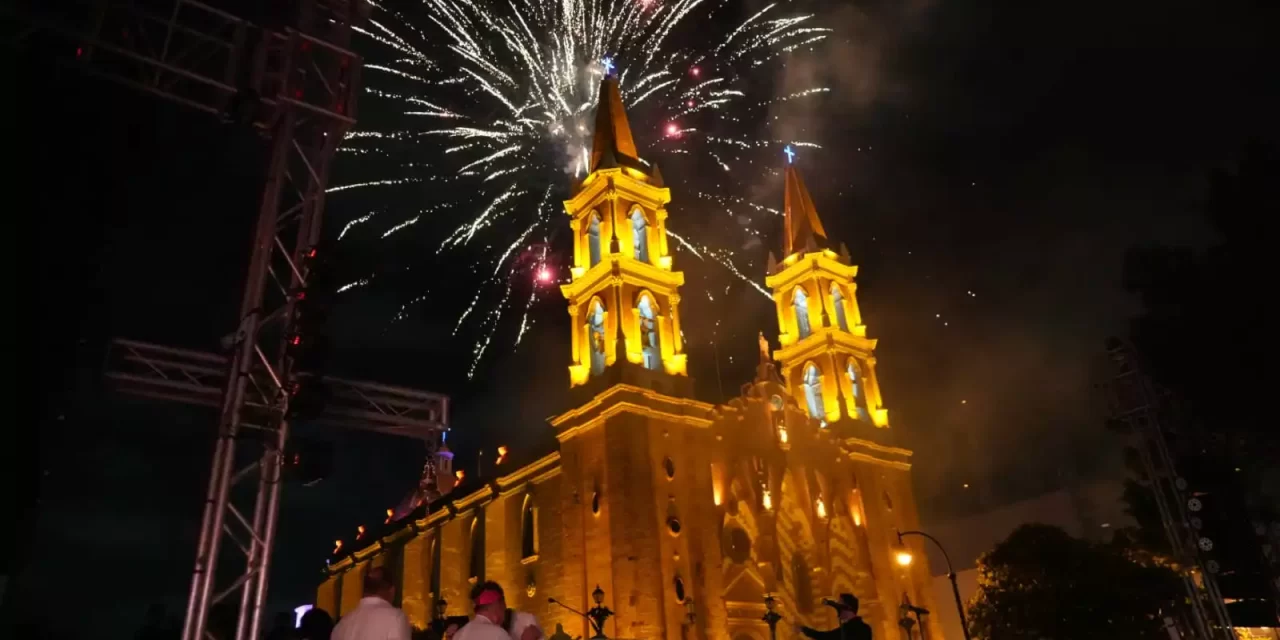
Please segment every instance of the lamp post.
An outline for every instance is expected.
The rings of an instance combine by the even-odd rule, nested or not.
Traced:
[[[685,613],[684,619],[681,626],[681,637],[687,639],[690,637],[690,633],[693,632],[697,617],[696,612],[696,606],[692,598],[686,598],[684,603]],[[696,634],[692,637],[697,638]]]
[[[971,640],[966,618],[962,599],[958,587],[956,574],[948,554],[942,544],[934,537],[924,532],[914,530],[903,532],[897,532],[898,541],[900,548],[896,553],[896,561],[902,566],[907,566],[912,563],[913,557],[902,541],[904,536],[914,535],[923,537],[933,542],[942,553],[947,564],[948,575],[951,585],[964,640]]]
[[[434,604],[434,618],[437,620],[442,620],[446,617],[448,602],[444,599],[437,599]]]
[[[591,595],[596,605],[585,613],[591,621],[597,634],[591,640],[601,640],[606,638],[603,629],[604,624],[607,619],[613,615],[613,612],[603,605],[604,595],[606,594],[598,584]]]
[[[768,625],[770,632],[770,640],[777,640],[776,631],[777,624],[783,617],[775,611],[776,600],[772,594],[766,594],[764,601],[766,608],[766,612],[761,619]]]

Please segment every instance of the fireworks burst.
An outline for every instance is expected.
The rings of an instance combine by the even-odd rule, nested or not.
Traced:
[[[649,133],[650,154],[701,160],[740,179],[754,179],[778,163],[783,145],[817,146],[807,141],[759,141],[754,130],[774,103],[801,99],[827,90],[818,86],[784,96],[752,94],[770,84],[781,60],[824,39],[830,30],[812,25],[812,15],[788,13],[776,2],[748,14],[735,0],[426,0],[402,11],[378,4],[372,20],[363,28],[367,93],[371,99],[360,130],[350,135],[343,150],[350,163],[371,174],[329,190],[369,194],[370,190],[443,185],[426,193],[448,202],[396,211],[382,203],[375,218],[367,211],[356,214],[342,231],[344,241],[420,234],[438,256],[470,248],[481,257],[472,267],[476,294],[458,312],[454,333],[474,339],[472,375],[510,310],[524,311],[513,339],[517,345],[531,323],[530,309],[558,280],[549,246],[560,224],[560,202],[568,197],[571,179],[586,169],[594,108],[602,76],[615,75],[635,130]],[[729,193],[733,185],[717,185],[718,195],[691,188],[680,192],[709,203],[698,211],[704,217],[726,214],[739,223],[748,246],[760,244],[754,216],[779,212]],[[759,291],[765,291],[734,264],[733,249],[694,240],[673,214],[677,245],[701,260],[712,260]],[[369,283],[372,275],[349,285],[353,290]],[[724,17],[736,11],[747,17],[731,22]],[[369,117],[370,108],[386,115]],[[407,304],[395,318],[408,314]]]

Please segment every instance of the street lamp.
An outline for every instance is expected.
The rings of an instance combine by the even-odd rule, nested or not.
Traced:
[[[439,620],[446,617],[448,602],[444,599],[436,599],[434,606],[435,619]]]
[[[591,595],[596,605],[585,613],[595,628],[596,634],[591,640],[600,640],[606,638],[603,629],[605,621],[614,613],[603,605],[604,595],[606,594],[598,584]]]
[[[912,535],[921,536],[933,542],[942,553],[947,564],[948,575],[951,585],[964,640],[971,640],[966,618],[962,599],[958,587],[956,574],[948,554],[942,544],[934,537],[924,532],[912,530],[914,531],[897,532],[898,543],[900,547],[894,557],[900,566],[909,566],[913,560],[913,556],[903,543],[903,537]]]
[[[770,640],[777,640],[776,631],[777,624],[783,617],[775,611],[776,600],[772,594],[766,594],[764,601],[766,608],[766,612],[761,619],[766,622],[770,630]]]

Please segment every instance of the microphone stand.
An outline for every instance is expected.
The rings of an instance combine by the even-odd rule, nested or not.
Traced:
[[[603,616],[598,622],[594,617],[567,605],[555,599],[549,597],[548,602],[559,606],[589,621],[596,633],[592,640],[606,638],[602,626],[603,621],[609,616]],[[610,615],[613,614],[606,609],[603,610]]]

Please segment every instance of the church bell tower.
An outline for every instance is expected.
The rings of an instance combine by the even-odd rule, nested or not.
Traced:
[[[672,269],[665,228],[670,191],[664,185],[660,171],[639,157],[615,79],[606,76],[600,88],[589,171],[565,205],[575,240],[571,283],[562,286],[573,326],[571,386],[580,386],[623,361],[672,375],[688,376],[678,310],[683,274]]]
[[[789,160],[785,173],[785,255],[780,263],[771,253],[766,284],[772,289],[780,330],[779,341],[781,348],[774,352],[786,385],[812,418],[820,420],[823,426],[846,419],[868,423],[880,428],[889,427],[887,410],[883,408],[875,368],[875,340],[867,337],[856,299],[857,266],[852,265],[847,249],[841,244],[839,254],[830,248],[825,230],[798,170]]]

